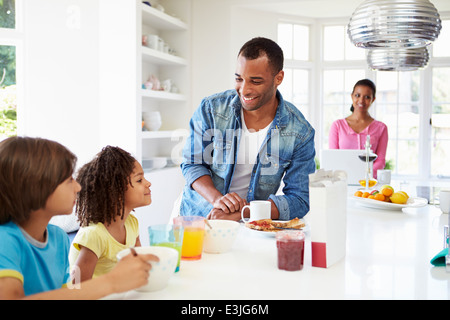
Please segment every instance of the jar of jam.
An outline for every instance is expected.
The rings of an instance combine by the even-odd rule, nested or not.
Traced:
[[[287,230],[283,231],[276,232],[276,240],[278,256],[278,267],[280,270],[295,271],[303,269],[304,257],[304,250],[305,236],[302,231],[292,230]]]

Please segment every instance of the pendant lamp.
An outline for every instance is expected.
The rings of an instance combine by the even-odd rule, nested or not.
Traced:
[[[412,71],[426,66],[429,60],[429,54],[428,47],[423,47],[421,48],[405,48],[383,49],[374,49],[368,51],[367,62],[370,68],[381,71]]]
[[[440,17],[438,12],[432,3],[427,0],[366,0],[358,6],[351,17],[348,26],[348,34],[352,43],[358,47],[370,49],[381,48],[420,48],[428,45],[438,37],[442,26]]]

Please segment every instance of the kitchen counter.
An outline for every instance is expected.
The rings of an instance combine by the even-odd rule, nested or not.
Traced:
[[[347,246],[345,258],[328,268],[311,267],[310,235],[313,230],[306,228],[305,263],[303,270],[292,272],[278,270],[275,238],[260,235],[242,225],[237,239],[232,251],[224,254],[204,254],[199,261],[182,261],[180,271],[171,278],[168,286],[161,291],[149,293],[133,291],[109,296],[110,299],[162,299],[247,300],[300,299],[450,299],[450,274],[442,267],[433,267],[429,260],[443,248],[443,226],[448,223],[448,216],[432,205],[419,208],[405,208],[401,211],[395,211],[367,208],[354,203],[349,198],[347,217]]]

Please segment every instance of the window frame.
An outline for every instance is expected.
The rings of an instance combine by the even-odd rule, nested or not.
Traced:
[[[316,66],[313,58],[316,52],[315,48],[313,48],[316,42],[312,38],[315,33],[315,27],[316,27],[314,19],[303,18],[295,19],[290,18],[288,19],[280,19],[277,24],[277,29],[279,24],[287,24],[307,26],[309,29],[309,40],[308,47],[309,51],[308,55],[309,59],[305,60],[285,59],[284,62],[284,69],[297,69],[304,70],[308,71],[308,78],[309,82],[308,93],[308,104],[307,108],[308,112],[304,115],[310,123],[314,123],[314,115],[310,112],[315,108],[311,107],[316,104],[313,93],[315,80],[314,73]],[[301,110],[303,106],[296,106]]]

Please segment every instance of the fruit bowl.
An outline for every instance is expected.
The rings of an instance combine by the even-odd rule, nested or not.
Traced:
[[[365,207],[385,210],[389,210],[396,211],[401,210],[404,208],[416,208],[424,206],[428,204],[428,200],[424,198],[416,197],[409,197],[405,204],[399,204],[371,199],[354,196],[352,196],[349,198],[359,205]]]

